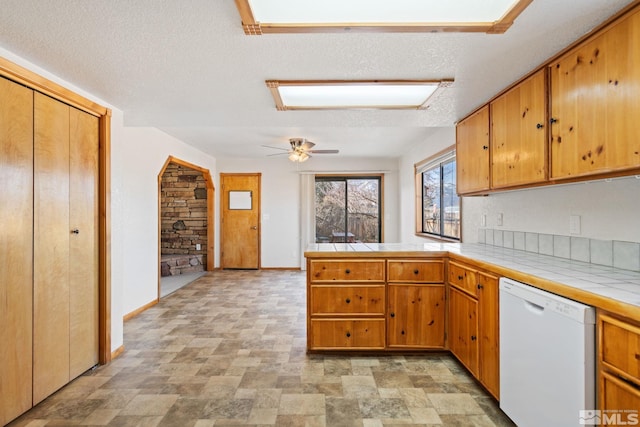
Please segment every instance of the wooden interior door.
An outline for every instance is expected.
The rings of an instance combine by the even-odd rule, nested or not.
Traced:
[[[69,220],[69,106],[36,92],[34,96],[34,278],[33,357],[33,404],[37,404],[69,381],[69,297],[69,241],[70,237]]]
[[[230,174],[220,173],[222,192],[221,191],[222,202],[221,225],[222,230],[221,239],[221,267],[229,269],[260,269],[260,186],[261,174],[257,173],[247,174]]]
[[[69,253],[72,264],[69,272],[70,306],[70,379],[75,378],[98,363],[98,220],[98,118],[74,108],[69,108],[70,116],[70,191],[70,220],[69,227],[71,231]]]
[[[33,91],[0,77],[0,220],[4,228],[0,238],[0,426],[5,424],[32,407],[32,297],[33,204]]]

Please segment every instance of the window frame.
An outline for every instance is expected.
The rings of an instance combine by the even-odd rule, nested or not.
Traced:
[[[452,160],[456,161],[456,172],[457,170],[457,162],[455,146],[451,146],[415,164],[414,165],[415,193],[415,235],[435,240],[449,242],[462,242],[462,200],[458,195],[459,219],[459,238],[448,236],[444,234],[444,223],[441,217],[440,233],[435,233],[427,232],[424,228],[424,211],[423,178],[423,174],[436,168],[440,168],[440,197],[441,205],[445,193],[443,183],[443,166]],[[456,184],[456,195],[457,193],[457,172],[455,176]]]
[[[333,179],[338,180],[344,180],[346,184],[347,180],[369,179],[377,179],[379,183],[378,194],[378,205],[379,215],[378,219],[379,225],[379,243],[384,243],[384,174],[372,173],[366,173],[364,174],[316,174],[314,177],[314,199],[315,201],[315,183],[319,180],[329,181]],[[316,230],[316,225],[314,225],[314,231],[313,240],[317,241]],[[315,209],[316,209],[314,201],[314,209],[313,215],[316,215]],[[348,221],[348,217],[345,217],[345,221]]]

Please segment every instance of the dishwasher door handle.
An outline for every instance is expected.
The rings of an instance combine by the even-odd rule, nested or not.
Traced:
[[[545,309],[544,307],[526,300],[523,300],[523,302],[528,311],[538,315],[542,315],[543,314]]]

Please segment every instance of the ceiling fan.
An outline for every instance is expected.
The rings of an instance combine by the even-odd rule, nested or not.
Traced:
[[[334,154],[339,153],[339,150],[314,150],[312,149],[316,144],[303,138],[290,138],[289,141],[291,147],[288,149],[264,145],[264,147],[285,151],[283,153],[279,153],[268,155],[273,156],[285,154],[289,155],[289,160],[296,162],[305,162],[310,156],[310,154]]]

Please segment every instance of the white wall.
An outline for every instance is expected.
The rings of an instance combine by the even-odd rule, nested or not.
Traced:
[[[487,216],[486,228],[563,235],[569,235],[569,216],[578,214],[581,218],[581,233],[575,236],[595,239],[640,242],[640,179],[632,177],[618,179],[541,187],[532,189],[495,193],[487,197],[463,197],[462,202],[462,219],[463,241],[471,243],[478,241],[478,232],[482,214]],[[413,165],[422,160],[455,143],[455,128],[443,129],[409,152],[405,153],[400,160],[401,226],[401,241],[406,242],[419,242],[425,240],[414,235],[415,212]],[[503,226],[497,227],[497,213],[503,213]]]
[[[384,219],[385,241],[394,242],[398,239],[399,202],[397,188],[397,161],[393,159],[342,158],[314,156],[312,159],[300,165],[288,161],[286,157],[261,159],[249,158],[218,158],[219,173],[260,172],[262,175],[261,182],[262,186],[261,191],[262,198],[261,209],[262,216],[261,231],[261,266],[265,268],[297,268],[301,268],[300,225],[300,173],[312,171],[318,173],[355,172],[362,171],[366,172],[385,171],[385,190]],[[220,192],[216,205],[216,218],[219,218]],[[219,185],[219,176],[215,176],[217,188]]]
[[[403,154],[399,162],[399,191],[400,197],[399,204],[401,208],[399,241],[405,243],[425,243],[431,239],[415,235],[415,187],[414,164],[419,162],[437,153],[455,145],[455,128],[451,127],[443,128],[438,129],[420,144],[415,145],[411,150]]]
[[[606,181],[596,181],[493,194],[488,197],[467,197],[464,201],[464,238],[468,243],[477,241],[481,215],[487,215],[487,228],[583,237],[595,239],[640,242],[640,179],[628,177]],[[569,221],[570,215],[579,215],[581,219],[581,234],[570,234]],[[496,219],[498,213],[503,213],[503,227],[497,226]]]
[[[141,128],[123,127],[122,137],[112,142],[112,160],[114,172],[112,179],[112,192],[117,194],[118,203],[112,203],[112,239],[118,239],[122,251],[117,255],[121,264],[111,267],[117,270],[122,268],[123,314],[129,313],[155,300],[158,295],[158,176],[169,155],[209,170],[212,177],[216,175],[216,159],[154,128]]]

